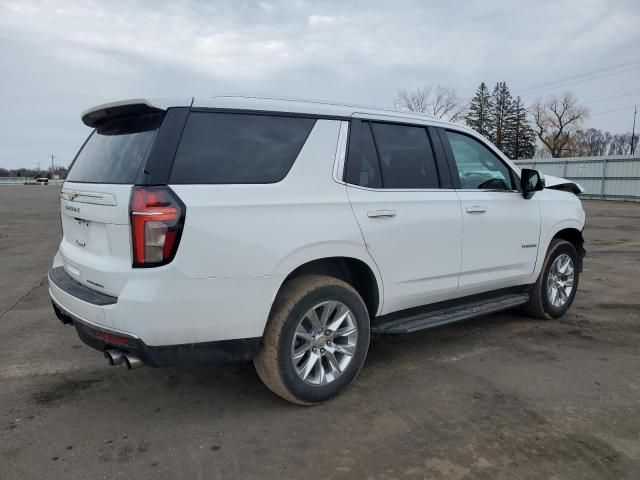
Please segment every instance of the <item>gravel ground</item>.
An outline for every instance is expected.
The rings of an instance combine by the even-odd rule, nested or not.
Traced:
[[[640,203],[584,201],[588,216],[586,232],[588,254],[576,301],[567,316],[553,321],[532,320],[514,310],[411,335],[374,341],[362,374],[346,393],[325,405],[309,408],[294,407],[273,395],[261,384],[251,364],[127,371],[120,367],[108,367],[101,355],[82,344],[71,327],[63,326],[53,315],[44,278],[60,237],[56,187],[1,186],[0,191],[0,327],[0,479],[186,478],[281,479],[285,478],[432,479],[640,479]]]

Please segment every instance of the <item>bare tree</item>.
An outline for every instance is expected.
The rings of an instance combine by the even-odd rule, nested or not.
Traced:
[[[611,134],[595,128],[590,128],[585,130],[577,129],[572,135],[568,144],[567,149],[577,156],[600,156],[607,155],[608,150],[613,138]]]
[[[546,147],[539,145],[537,145],[534,153],[533,158],[539,158],[543,159],[550,158],[550,155],[549,151]]]
[[[531,107],[530,111],[533,117],[536,128],[534,129],[538,137],[548,149],[552,157],[556,158],[561,156],[564,148],[567,146],[572,135],[589,113],[588,109],[579,105],[576,98],[570,93],[566,92],[560,97],[554,95],[544,99],[537,99]]]
[[[628,132],[623,134],[617,134],[612,137],[609,149],[609,155],[627,155],[631,154],[632,136],[632,132]],[[636,134],[633,140],[633,144],[637,144],[638,138],[638,134]]]
[[[408,110],[414,112],[424,113],[428,111],[431,88],[430,86],[428,87],[418,87],[411,91],[409,91],[402,89],[398,91],[394,100],[394,107],[403,110]]]
[[[421,113],[425,113],[453,122],[463,119],[467,109],[467,102],[457,95],[456,90],[438,85],[434,88],[430,86],[424,87],[418,87],[413,90],[409,91],[403,89],[398,91],[393,105],[398,109]]]

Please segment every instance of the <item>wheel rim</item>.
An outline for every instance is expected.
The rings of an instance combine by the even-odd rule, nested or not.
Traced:
[[[308,384],[317,386],[329,384],[341,376],[351,362],[356,351],[358,336],[358,330],[352,311],[343,303],[336,301],[327,301],[319,304],[310,309],[301,317],[296,328],[291,348],[291,357],[294,368],[299,378]]]
[[[562,307],[567,303],[573,290],[574,280],[574,266],[573,261],[569,255],[565,254],[561,254],[552,263],[547,280],[547,297],[551,305],[555,307]]]

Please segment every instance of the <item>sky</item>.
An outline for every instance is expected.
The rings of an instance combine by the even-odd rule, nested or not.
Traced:
[[[632,130],[633,104],[640,104],[640,2],[636,0],[578,0],[386,1],[378,0],[358,1],[244,1],[146,0],[74,1],[0,0],[0,168],[50,166],[52,154],[56,164],[68,165],[90,130],[80,122],[80,113],[92,105],[128,98],[205,96],[243,94],[318,99],[375,106],[391,107],[397,90],[432,85],[450,86],[469,99],[482,80],[491,86],[505,80],[514,95],[521,94],[527,106],[537,97],[571,90],[592,113],[584,125],[618,133]],[[532,90],[536,86],[590,72],[594,73]]]

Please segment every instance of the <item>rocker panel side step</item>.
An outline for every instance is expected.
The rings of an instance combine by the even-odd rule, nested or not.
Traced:
[[[529,294],[525,293],[520,293],[516,294],[509,294],[483,300],[470,302],[436,310],[426,313],[399,318],[372,326],[371,332],[377,334],[398,334],[409,333],[467,319],[504,310],[524,304],[529,300]]]

